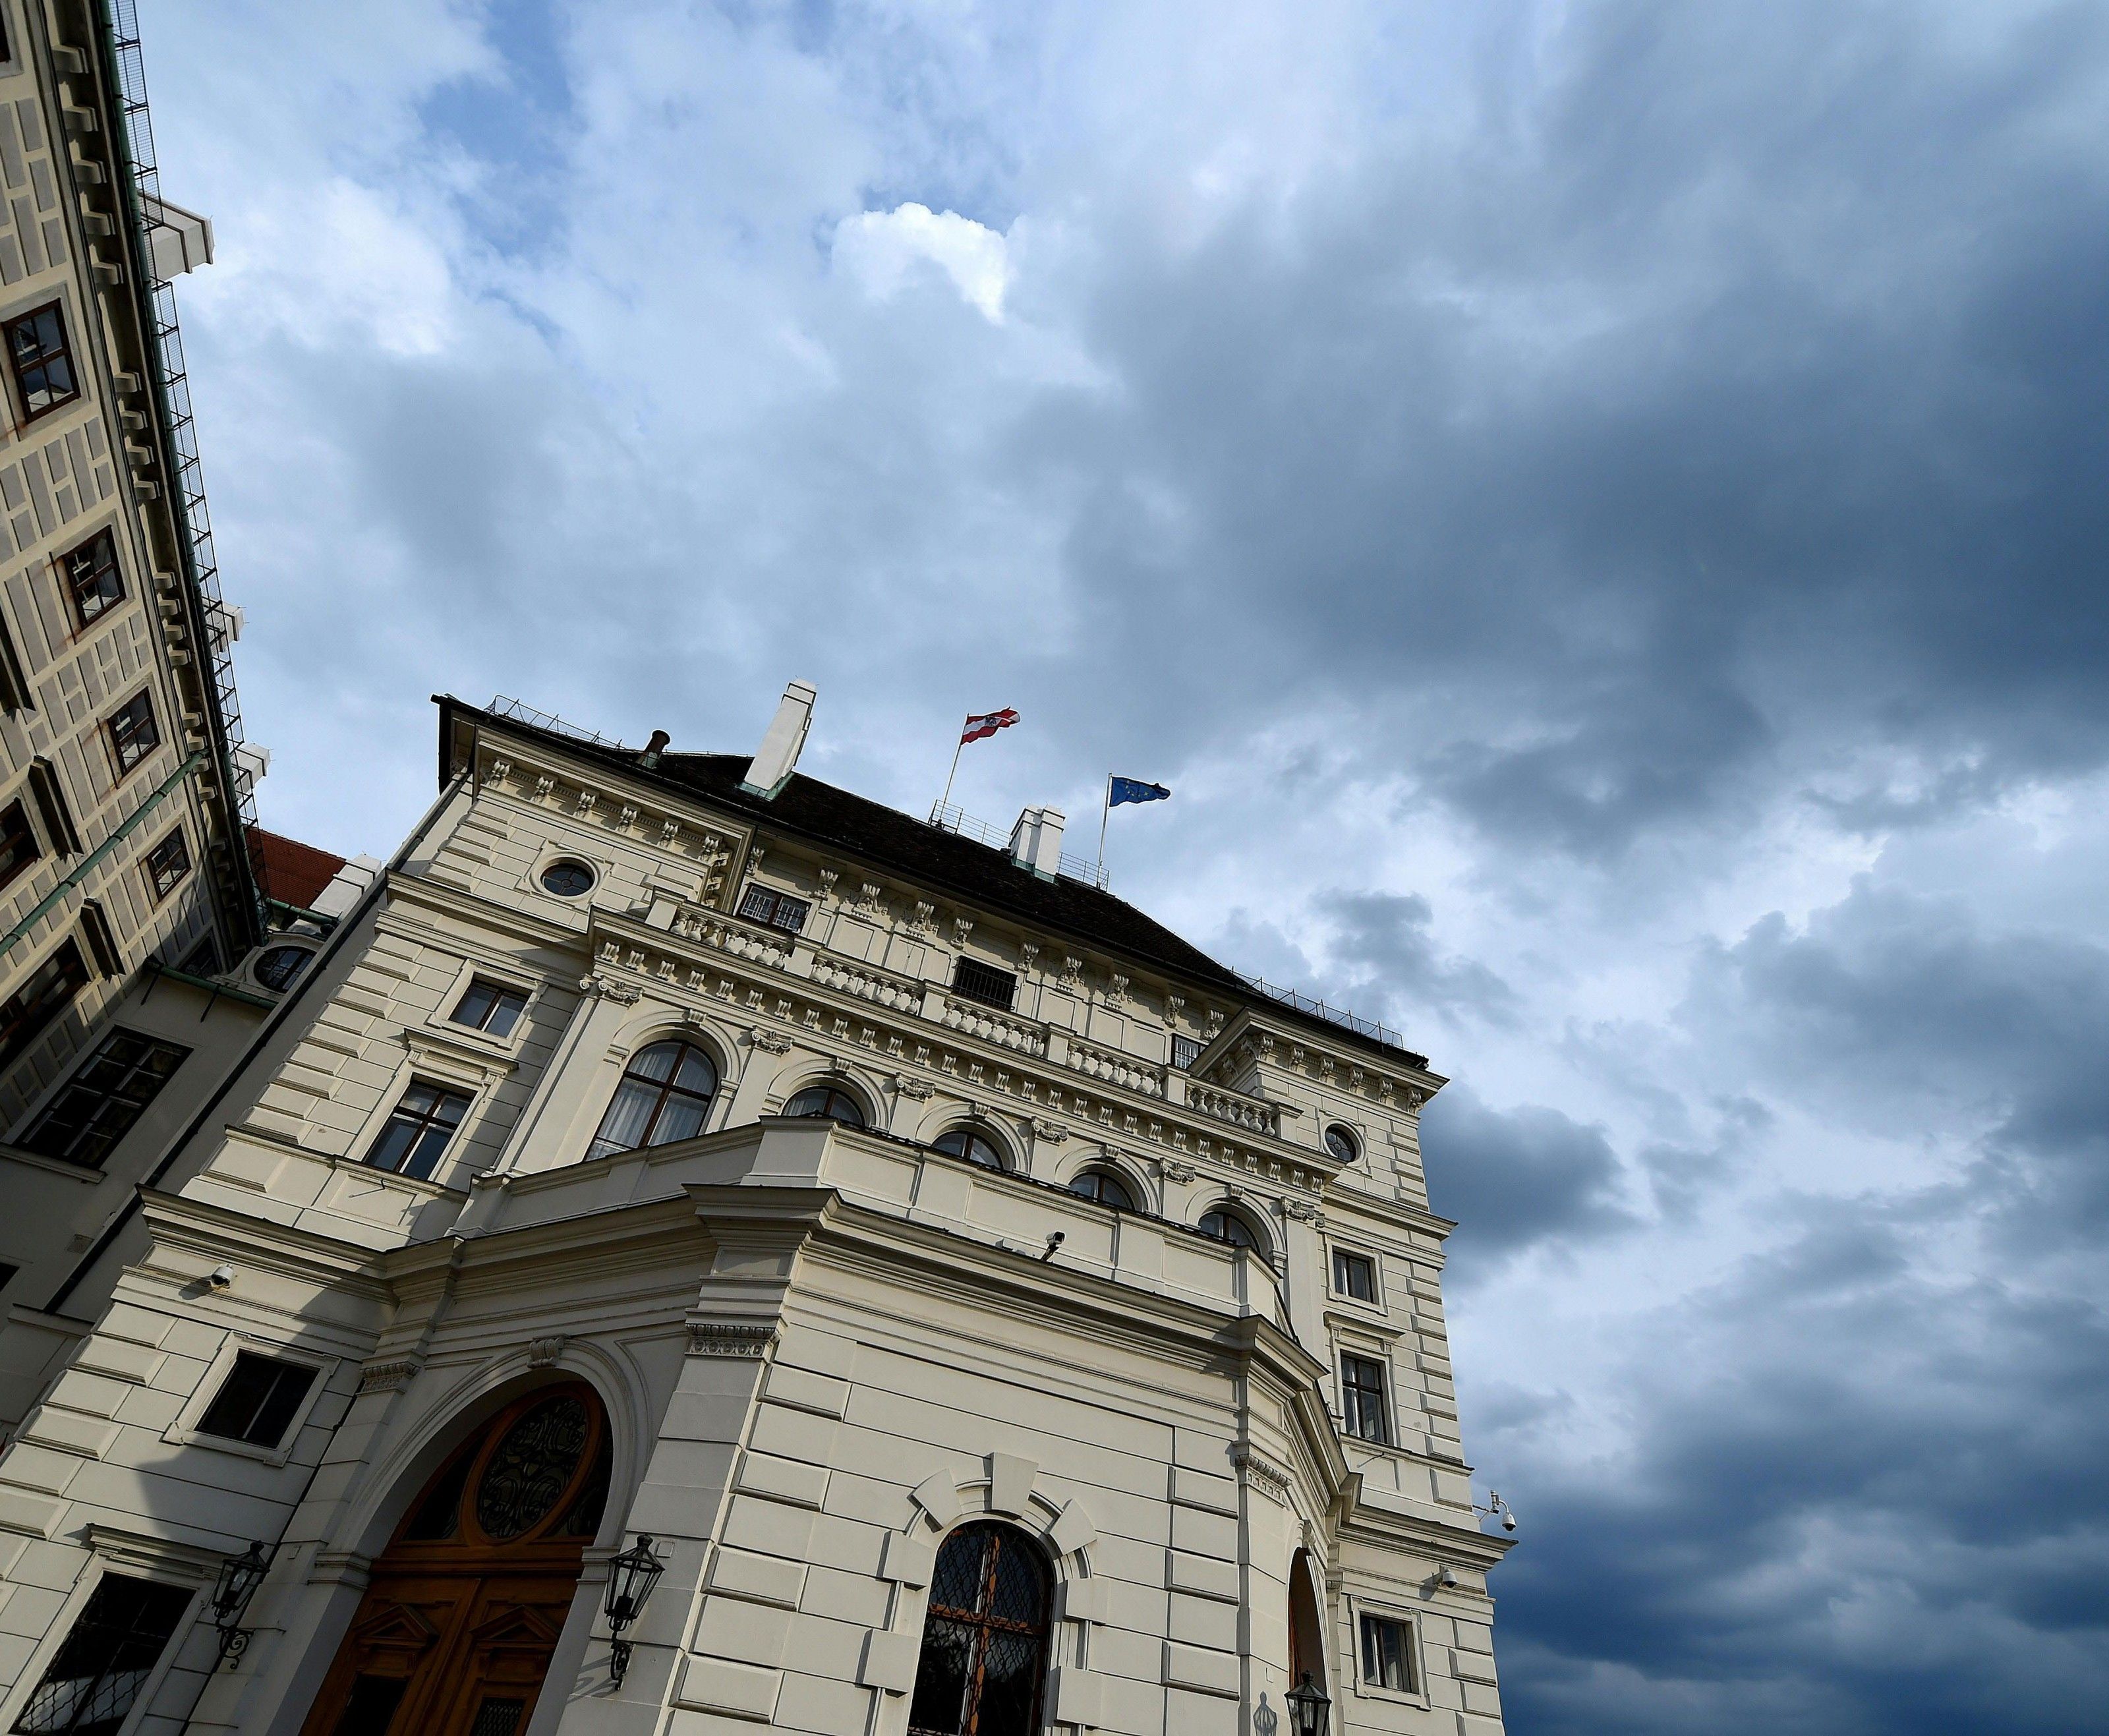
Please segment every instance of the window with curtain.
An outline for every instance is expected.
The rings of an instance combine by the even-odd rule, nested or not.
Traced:
[[[668,1143],[700,1134],[720,1082],[717,1069],[708,1053],[698,1045],[672,1038],[649,1045],[631,1056],[587,1155],[589,1159]]]
[[[867,1124],[862,1105],[847,1092],[838,1087],[824,1084],[811,1087],[799,1092],[786,1103],[781,1113],[787,1117],[806,1117],[830,1119],[855,1128],[863,1128]]]

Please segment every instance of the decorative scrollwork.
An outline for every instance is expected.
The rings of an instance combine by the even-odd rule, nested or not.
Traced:
[[[592,1428],[588,1407],[577,1398],[567,1394],[531,1408],[507,1431],[484,1472],[477,1490],[476,1512],[478,1526],[492,1539],[506,1540],[522,1535],[546,1517],[562,1494],[576,1472]]]

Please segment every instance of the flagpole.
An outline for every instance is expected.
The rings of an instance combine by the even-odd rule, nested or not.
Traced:
[[[1103,871],[1104,851],[1109,809],[1110,785],[1113,775],[1109,773],[1104,790],[1102,793],[1102,825],[1098,854],[1098,867]]]
[[[949,805],[949,798],[965,737],[965,726],[963,722],[943,794],[939,805],[941,811]]]

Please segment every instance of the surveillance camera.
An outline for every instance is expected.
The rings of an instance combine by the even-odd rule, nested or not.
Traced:
[[[1505,1508],[1502,1521],[1503,1528],[1506,1531],[1512,1533],[1517,1530],[1517,1523],[1514,1512]]]
[[[1444,1589],[1455,1589],[1459,1585],[1459,1581],[1452,1568],[1446,1565],[1442,1570],[1439,1577],[1439,1584]]]
[[[1059,1230],[1049,1234],[1046,1240],[1045,1250],[1041,1257],[1043,1261],[1050,1260],[1066,1238],[1065,1232]]]
[[[223,1290],[231,1286],[235,1277],[234,1268],[230,1264],[223,1263],[218,1266],[209,1274],[207,1282],[215,1290]]]

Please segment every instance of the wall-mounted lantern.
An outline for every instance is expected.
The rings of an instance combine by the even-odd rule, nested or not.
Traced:
[[[611,1559],[604,1611],[611,1632],[611,1679],[618,1687],[625,1678],[633,1646],[623,1636],[626,1630],[638,1619],[665,1568],[665,1563],[653,1553],[652,1536],[641,1535],[635,1544]]]

